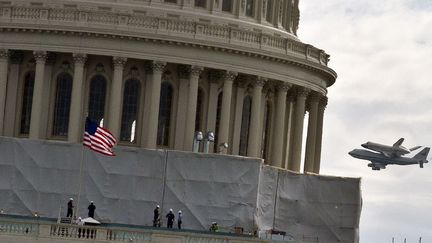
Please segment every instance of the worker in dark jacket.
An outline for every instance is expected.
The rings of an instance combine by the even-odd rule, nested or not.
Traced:
[[[94,214],[96,207],[97,206],[95,206],[93,201],[91,201],[90,205],[88,207],[88,217],[94,218]]]
[[[70,198],[68,203],[67,206],[67,216],[65,217],[72,217],[73,215],[73,207],[74,209],[73,202],[73,198]]]
[[[178,225],[178,229],[181,229],[182,219],[183,215],[182,217],[182,212],[180,209],[178,212],[178,220],[177,218]]]
[[[167,228],[173,228],[173,224],[175,217],[174,213],[173,215],[173,211],[171,208],[169,212],[166,216],[167,220]]]
[[[154,210],[154,216],[153,223],[153,227],[160,227],[160,214],[159,209],[160,211],[160,207],[158,204]]]

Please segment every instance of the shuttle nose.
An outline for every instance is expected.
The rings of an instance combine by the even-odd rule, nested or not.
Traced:
[[[366,143],[365,143],[360,145],[363,146],[361,147],[368,148],[367,146],[369,145]]]
[[[354,157],[353,154],[354,150],[351,151],[347,153],[349,154],[349,155],[353,157]]]

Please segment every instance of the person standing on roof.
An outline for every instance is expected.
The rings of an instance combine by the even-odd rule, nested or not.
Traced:
[[[72,217],[73,215],[73,207],[74,209],[73,202],[73,198],[70,198],[68,203],[67,206],[67,216],[65,217]]]
[[[217,223],[218,222],[213,222],[209,230],[212,232],[219,232],[219,227]]]
[[[173,228],[173,224],[175,217],[174,213],[173,215],[173,211],[171,208],[169,212],[166,216],[167,220],[167,228]]]
[[[178,220],[177,218],[178,225],[178,229],[181,229],[182,219],[183,215],[182,217],[182,212],[180,209],[178,212]]]
[[[97,206],[95,206],[93,201],[91,201],[90,205],[88,207],[88,217],[94,218],[94,214],[96,207]]]
[[[160,207],[158,204],[154,210],[154,216],[153,223],[153,227],[160,227],[160,221],[159,216],[160,218],[160,214],[159,209],[160,211]]]

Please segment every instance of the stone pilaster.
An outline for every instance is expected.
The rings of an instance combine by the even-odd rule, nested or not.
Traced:
[[[260,127],[262,118],[261,117],[261,110],[262,90],[267,80],[266,78],[258,77],[254,82],[251,113],[251,118],[249,132],[248,144],[247,155],[250,157],[259,157],[260,153],[259,145],[261,139],[261,135],[259,131],[261,131]]]
[[[71,104],[69,120],[68,135],[68,141],[74,143],[80,142],[83,131],[83,94],[84,72],[84,66],[87,59],[87,55],[80,53],[73,53],[74,67],[74,71],[72,91],[71,98]]]
[[[5,111],[6,99],[7,79],[8,75],[9,57],[9,51],[5,49],[0,49],[0,136],[3,136],[4,131]]]
[[[183,149],[187,151],[192,149],[193,139],[195,132],[196,110],[197,106],[198,88],[199,77],[203,70],[203,67],[196,66],[192,66],[190,69],[189,85],[187,105],[186,120],[186,126],[184,136],[184,145]]]
[[[161,83],[162,74],[166,66],[166,62],[153,61],[151,65],[152,71],[153,72],[150,87],[151,92],[150,93],[150,100],[148,124],[148,128],[147,139],[145,147],[154,149],[156,148],[157,134],[158,124],[159,110]]]
[[[286,83],[282,83],[277,86],[277,99],[275,124],[273,132],[272,161],[272,165],[276,167],[282,167],[283,161],[283,150],[285,129],[284,128],[285,120],[286,102],[287,92],[291,86]]]
[[[316,137],[315,154],[314,158],[315,160],[313,170],[314,173],[319,174],[320,170],[321,154],[322,139],[323,125],[324,112],[328,102],[328,98],[326,96],[322,96],[320,100],[318,108],[317,128],[316,133]]]
[[[111,87],[110,95],[108,121],[108,128],[111,133],[117,138],[119,137],[120,133],[121,116],[122,106],[123,75],[124,66],[127,62],[127,58],[123,57],[113,57],[112,61],[114,66],[113,79]]]
[[[304,88],[298,88],[297,93],[295,109],[294,126],[293,137],[292,156],[292,160],[290,164],[290,168],[288,169],[298,172],[300,171],[301,157],[302,144],[303,126],[304,122],[305,106],[306,98],[308,94],[308,90]]]
[[[229,142],[229,130],[231,106],[232,90],[232,88],[233,82],[238,73],[235,72],[227,71],[225,72],[224,72],[222,77],[224,81],[223,88],[222,104],[221,111],[221,117],[218,137],[218,143],[220,144]],[[223,149],[222,153],[226,153],[228,151]]]
[[[307,135],[306,142],[306,148],[304,168],[304,172],[313,172],[314,168],[314,164],[315,158],[314,160],[316,149],[315,150],[316,144],[317,121],[318,111],[318,106],[320,98],[320,94],[314,92],[309,95],[309,115]]]
[[[40,139],[42,136],[41,121],[43,115],[47,115],[46,112],[43,112],[43,98],[44,88],[45,64],[47,57],[47,52],[43,51],[36,51],[33,53],[36,61],[35,80],[33,93],[32,104],[30,127],[29,138],[32,139]]]

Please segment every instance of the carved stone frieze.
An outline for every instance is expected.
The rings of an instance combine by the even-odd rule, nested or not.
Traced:
[[[302,87],[297,87],[296,90],[296,94],[298,98],[302,98],[306,99],[310,91],[309,89]]]
[[[323,111],[326,107],[328,103],[328,97],[326,96],[321,96],[319,104],[319,109],[323,109]]]
[[[252,81],[253,86],[256,87],[254,86],[264,87],[264,86],[268,81],[268,79],[264,77],[257,77],[256,79]]]
[[[203,72],[204,68],[200,66],[196,66],[194,65],[190,67],[190,75],[194,76],[198,76]]]
[[[225,71],[222,73],[222,77],[224,81],[233,82],[236,77],[237,77],[238,73],[233,71]]]
[[[154,74],[154,72],[160,72],[162,72],[160,73],[164,72],[166,66],[166,62],[157,61],[153,61],[151,64],[151,68]]]
[[[113,66],[116,68],[123,68],[127,61],[127,58],[125,57],[121,57],[115,56],[117,57],[113,57],[112,60]]]
[[[45,51],[34,51],[33,53],[36,63],[45,63],[47,58],[47,52]]]
[[[279,82],[276,86],[276,87],[278,91],[287,92],[292,86],[293,85],[285,82]]]
[[[72,56],[73,56],[74,64],[77,65],[77,64],[84,65],[87,59],[87,55],[82,53],[73,53]]]
[[[10,55],[10,54],[9,50],[5,49],[0,49],[0,59],[8,59]]]

